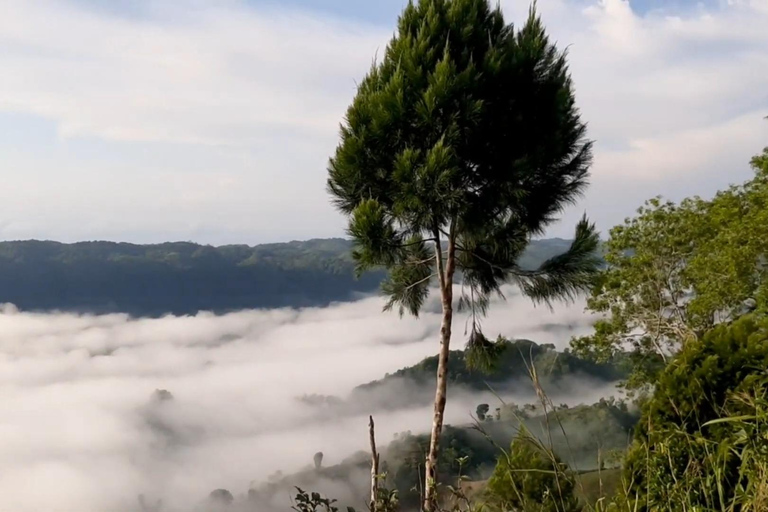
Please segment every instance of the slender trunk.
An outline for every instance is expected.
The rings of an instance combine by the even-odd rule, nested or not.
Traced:
[[[371,480],[370,503],[370,512],[377,512],[378,490],[379,462],[379,454],[376,448],[374,426],[374,422],[372,416],[369,416],[369,435],[372,459],[371,464]]]
[[[437,472],[439,448],[439,443],[443,425],[444,413],[446,402],[447,370],[451,333],[453,309],[453,277],[455,269],[455,242],[453,232],[449,237],[445,265],[443,269],[442,247],[438,240],[436,247],[436,255],[440,285],[442,308],[442,321],[440,335],[440,347],[436,380],[436,391],[434,403],[434,411],[429,451],[427,455],[425,467],[425,490],[423,507],[425,512],[435,512],[437,508]]]

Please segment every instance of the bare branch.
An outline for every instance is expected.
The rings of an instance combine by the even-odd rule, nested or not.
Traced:
[[[437,275],[437,273],[433,273],[431,274],[425,278],[418,281],[407,286],[403,291],[406,291],[423,283],[426,281],[428,281]]]

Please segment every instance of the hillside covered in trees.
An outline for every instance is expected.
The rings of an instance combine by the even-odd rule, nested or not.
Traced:
[[[576,380],[596,387],[615,383],[628,377],[630,366],[629,360],[620,354],[607,361],[598,362],[577,357],[567,350],[563,352],[557,351],[553,345],[538,344],[532,341],[523,339],[510,341],[501,337],[496,343],[499,350],[498,357],[491,369],[483,370],[475,369],[467,364],[467,351],[463,349],[450,351],[447,369],[447,379],[453,391],[533,394],[530,371],[535,371],[540,384],[553,394],[569,390]],[[353,391],[351,399],[373,403],[382,408],[393,408],[427,404],[433,399],[435,377],[437,369],[437,356],[431,356],[414,365],[399,370],[380,379],[358,386]]]
[[[383,271],[372,270],[356,279],[351,254],[351,243],[343,239],[316,239],[254,246],[234,245],[215,247],[183,242],[143,245],[95,241],[66,244],[49,241],[24,241],[0,242],[0,303],[12,303],[23,310],[44,311],[51,310],[106,313],[123,312],[138,316],[157,316],[165,314],[194,314],[201,310],[221,312],[250,308],[302,307],[327,305],[332,302],[352,300],[357,294],[375,292],[384,277]],[[532,267],[561,250],[569,242],[559,239],[535,241],[521,259],[521,266]]]
[[[484,372],[466,367],[467,349],[451,351],[447,377],[453,398],[463,395],[461,407],[466,408],[464,419],[445,427],[440,455],[441,481],[451,484],[462,474],[475,482],[483,482],[491,476],[500,457],[519,432],[524,429],[537,439],[552,446],[555,453],[573,468],[584,472],[613,467],[618,463],[609,454],[626,451],[639,415],[637,408],[612,398],[583,403],[570,389],[577,381],[598,388],[628,377],[629,361],[617,357],[614,361],[598,363],[528,340],[507,340],[502,338],[497,342],[502,349],[493,370]],[[365,500],[370,485],[370,453],[362,451],[352,454],[328,453],[326,460],[340,461],[326,466],[320,453],[301,470],[289,473],[276,472],[265,482],[255,482],[244,501],[281,510],[283,496],[294,492],[294,486],[333,495],[343,505],[354,505]],[[305,394],[300,401],[315,406],[320,417],[332,421],[344,415],[352,416],[429,404],[434,386],[436,357],[429,357],[416,364],[399,370],[381,379],[357,386],[347,398]],[[397,492],[400,506],[408,511],[418,508],[420,495],[423,491],[422,471],[430,439],[428,433],[404,431],[390,439],[380,438],[382,485]],[[570,392],[571,406],[561,403],[541,403],[529,375],[530,368],[536,368],[538,383],[549,396]],[[498,393],[498,397],[489,397],[486,403],[480,403],[488,394],[489,388]]]
[[[571,408],[561,406],[544,412],[541,405],[527,404],[521,407],[509,404],[499,419],[490,416],[478,422],[446,426],[441,453],[441,480],[447,484],[454,483],[460,474],[472,481],[482,483],[491,476],[498,461],[520,430],[524,429],[543,442],[552,444],[556,455],[584,473],[614,467],[618,461],[611,459],[612,454],[625,451],[630,443],[632,430],[638,419],[638,412],[628,409],[625,403],[612,400],[602,400],[592,405],[581,405]],[[253,487],[249,493],[249,499],[260,504],[273,503],[278,511],[282,496],[291,493],[295,486],[334,494],[345,505],[360,503],[365,500],[370,480],[370,453],[362,451],[344,458],[341,462],[327,466],[307,464],[305,469],[292,474],[275,473],[269,480]],[[430,435],[406,431],[397,434],[381,448],[382,484],[397,492],[399,504],[403,509],[417,509],[423,485],[420,479]]]

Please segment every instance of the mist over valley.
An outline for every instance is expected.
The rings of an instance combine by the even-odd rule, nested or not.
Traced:
[[[324,452],[324,466],[334,466],[367,447],[367,417],[374,414],[379,442],[386,446],[399,432],[428,433],[434,376],[420,381],[389,376],[372,389],[365,384],[433,355],[440,321],[436,306],[427,306],[420,319],[381,313],[382,299],[376,296],[320,308],[247,310],[220,315],[202,312],[195,315],[137,319],[126,314],[29,313],[6,303],[0,315],[0,378],[3,445],[0,449],[0,494],[13,511],[137,510],[137,494],[165,503],[165,510],[187,510],[201,503],[211,490],[225,488],[243,501],[249,488],[259,488],[279,471],[288,476],[312,464],[313,453]],[[495,301],[484,328],[487,332],[566,348],[570,336],[587,332],[592,322],[580,303],[554,308],[534,307],[509,288],[507,302]],[[612,381],[574,371],[550,389],[555,403],[590,404],[615,392]],[[454,425],[470,424],[479,403],[500,404],[493,391],[452,383],[446,421]],[[526,374],[496,377],[499,396],[509,403],[532,403],[537,399]],[[347,489],[333,496],[358,501],[363,498]],[[307,398],[313,396],[333,397],[328,407]],[[320,490],[334,491],[341,483],[319,482]],[[365,490],[364,470],[358,479]],[[280,493],[283,507],[289,497]],[[564,327],[553,332],[553,323]]]

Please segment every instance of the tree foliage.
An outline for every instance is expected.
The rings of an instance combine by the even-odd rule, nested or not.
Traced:
[[[720,192],[709,201],[695,196],[677,204],[657,198],[651,200],[638,210],[638,215],[613,228],[605,245],[607,268],[598,279],[588,303],[588,309],[606,316],[595,324],[595,334],[573,340],[572,345],[577,352],[604,359],[628,348],[634,353],[637,371],[629,386],[638,386],[651,381],[671,355],[721,322],[732,320],[747,309],[757,306],[764,308],[766,303],[765,266],[768,249],[768,149],[751,161],[756,174],[752,180]]]
[[[470,362],[487,367],[495,355],[494,346],[481,332],[478,317],[485,312],[489,300],[507,281],[516,283],[525,295],[538,302],[569,299],[587,286],[599,261],[594,253],[599,241],[593,225],[583,218],[576,227],[574,240],[566,252],[546,261],[536,271],[524,271],[517,262],[533,236],[540,235],[566,205],[573,203],[586,186],[592,146],[577,110],[565,55],[550,41],[534,9],[519,30],[505,22],[500,6],[493,10],[487,0],[422,0],[408,4],[399,19],[398,27],[383,56],[362,80],[341,128],[341,141],[329,163],[328,188],[338,209],[349,217],[348,231],[355,246],[353,254],[360,271],[382,266],[390,272],[382,287],[388,299],[385,308],[418,315],[435,280],[439,285],[443,315],[431,443],[425,470],[425,510],[436,509],[436,466],[446,398],[445,368],[451,336],[454,278],[460,275],[463,293],[458,307],[469,307],[473,319],[467,345],[475,352]]]
[[[533,236],[541,233],[563,207],[573,201],[585,187],[592,146],[585,138],[585,128],[576,109],[565,57],[550,41],[534,11],[519,31],[505,23],[500,9],[491,9],[486,0],[425,0],[408,6],[400,18],[397,31],[380,62],[375,63],[361,83],[341,131],[341,142],[330,162],[328,186],[337,207],[350,217],[349,232],[355,243],[354,256],[361,270],[382,266],[389,268],[389,277],[383,287],[391,306],[417,315],[437,274],[433,246],[448,250],[440,241],[451,243],[471,305],[476,307],[509,280],[517,282],[525,293],[540,302],[570,296],[585,286],[596,263],[594,251],[598,240],[591,224],[584,220],[577,227],[575,239],[565,254],[549,259],[536,270],[523,270],[517,262]]]

